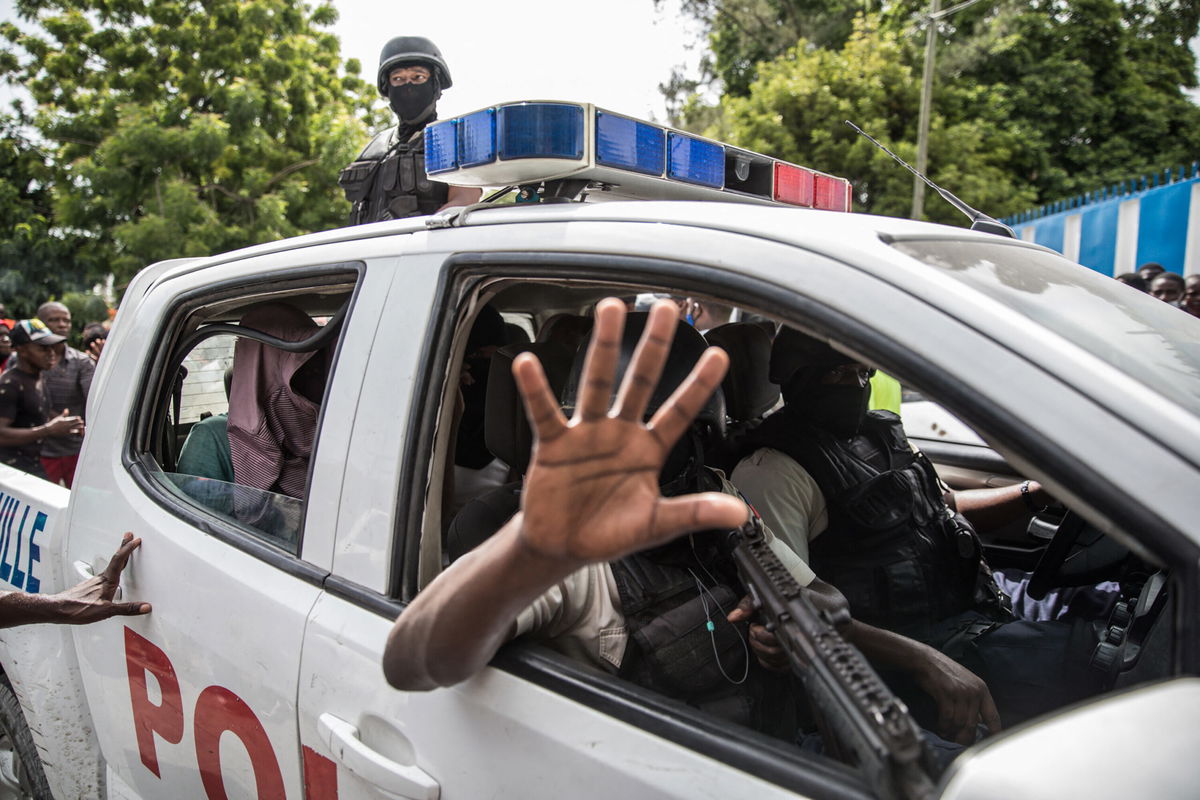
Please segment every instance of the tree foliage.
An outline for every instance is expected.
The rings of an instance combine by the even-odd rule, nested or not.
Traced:
[[[701,81],[718,81],[725,94],[745,96],[757,74],[759,64],[781,57],[803,39],[812,47],[839,49],[850,35],[855,14],[867,9],[862,1],[830,0],[681,0],[681,11],[699,22],[707,35],[710,55],[701,62]],[[657,7],[665,0],[654,0]]]
[[[68,307],[73,321],[69,337],[73,346],[78,346],[83,329],[89,324],[98,323],[106,323],[109,319],[109,306],[102,297],[93,292],[68,292],[56,299]]]
[[[1200,3],[1165,0],[1073,0],[1069,4],[1053,2],[1020,3],[1013,1],[966,16],[944,39],[947,55],[938,76],[939,84],[971,84],[990,87],[994,105],[977,113],[1008,119],[1020,128],[1026,144],[1013,165],[1014,171],[1037,188],[1039,202],[1054,200],[1138,174],[1193,160],[1200,151],[1200,111],[1182,89],[1196,85],[1196,63],[1189,46],[1200,21]],[[969,106],[948,111],[961,115],[977,112]],[[966,48],[960,52],[952,44],[961,37]]]
[[[738,145],[853,178],[857,208],[873,213],[906,216],[911,206],[912,177],[884,153],[843,123],[849,119],[888,144],[904,159],[914,161],[920,77],[901,57],[905,44],[896,33],[878,29],[878,18],[859,18],[844,45],[837,50],[810,47],[804,40],[782,57],[762,65],[747,97],[727,96],[722,100],[720,121],[708,133]],[[1032,190],[1018,186],[1006,167],[1014,148],[1021,146],[1016,132],[990,121],[951,119],[935,114],[931,127],[930,151],[933,179],[953,187],[967,202],[1000,213],[1020,210],[1033,201]],[[941,202],[928,204],[931,217],[944,222],[960,222],[959,212]],[[973,96],[959,102],[978,102]]]
[[[0,115],[0,221],[0,296],[9,317],[27,318],[33,315],[39,304],[68,290],[86,285],[98,273],[95,249],[89,237],[64,233],[53,225],[52,172],[43,153],[33,144],[17,117]]]
[[[1200,111],[1182,89],[1196,85],[1196,61],[1188,45],[1200,24],[1200,0],[984,0],[938,22],[938,43],[930,143],[930,176],[991,214],[1005,214],[1145,172],[1193,160],[1200,151]],[[704,63],[705,74],[689,82],[679,75],[663,88],[681,126],[731,135],[747,147],[753,141],[784,149],[767,151],[851,178],[866,209],[880,213],[908,214],[913,179],[841,124],[849,117],[911,161],[915,152],[920,76],[925,47],[926,4],[908,1],[876,3],[867,23],[847,24],[865,4],[840,0],[684,0],[684,10],[705,24],[712,56]],[[696,90],[706,83],[721,90],[719,104],[704,104]],[[933,198],[925,206],[932,218],[954,218]],[[691,91],[690,100],[670,96]],[[785,130],[771,131],[772,119]]]
[[[49,182],[53,228],[88,238],[93,257],[122,279],[153,260],[205,254],[343,224],[349,208],[336,184],[337,171],[358,152],[372,123],[372,88],[359,78],[357,61],[341,62],[337,37],[321,29],[337,20],[332,6],[311,7],[297,0],[17,0],[24,25],[5,24],[0,32],[14,47],[0,62],[9,80],[23,84],[37,106],[31,120],[44,141],[48,164],[55,165]]]

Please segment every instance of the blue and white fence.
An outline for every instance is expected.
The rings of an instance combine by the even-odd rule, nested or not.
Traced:
[[[1139,265],[1153,261],[1162,264],[1166,269],[1182,274],[1200,273],[1200,161],[1187,166],[1145,176],[1034,209],[1005,219],[1021,239],[1035,242],[1059,251],[1072,260],[1110,276],[1135,271]]]

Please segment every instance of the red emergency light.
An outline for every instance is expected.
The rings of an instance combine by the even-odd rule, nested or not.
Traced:
[[[814,198],[814,181],[815,175],[812,171],[783,162],[775,162],[774,200],[781,202],[799,206],[812,207]]]
[[[845,179],[819,174],[815,176],[814,203],[815,208],[837,211],[848,211],[850,207],[850,183]]]
[[[786,162],[775,161],[773,197],[776,201],[792,205],[837,211],[849,211],[851,199],[851,188],[848,180],[815,172]]]

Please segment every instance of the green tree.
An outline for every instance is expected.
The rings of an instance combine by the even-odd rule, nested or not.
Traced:
[[[810,47],[840,49],[851,34],[856,13],[887,10],[888,19],[904,19],[918,7],[912,0],[904,2],[871,3],[866,0],[681,0],[680,11],[698,22],[709,47],[708,57],[701,59],[699,84],[717,83],[725,95],[746,96],[757,75],[759,64],[782,57],[803,38]],[[687,76],[675,76],[674,81],[664,85],[664,94],[686,90]],[[660,7],[665,0],[654,0],[655,6]]]
[[[858,17],[845,44],[838,50],[815,48],[803,40],[784,56],[761,65],[746,97],[728,96],[722,99],[720,121],[707,131],[711,136],[754,150],[852,179],[857,209],[872,213],[906,216],[911,202],[912,177],[878,149],[843,123],[849,118],[908,160],[914,160],[920,79],[902,55],[907,43],[893,31],[880,29],[877,17]],[[930,148],[933,179],[952,187],[966,202],[999,215],[1027,208],[1034,198],[1031,188],[1018,186],[1006,165],[1020,142],[1015,132],[990,121],[952,120],[936,113],[932,119]],[[931,219],[961,224],[965,218],[947,204],[935,199],[926,206]],[[969,97],[957,102],[987,103],[987,98]]]
[[[207,254],[343,224],[349,209],[336,183],[337,171],[356,154],[377,118],[372,110],[373,88],[360,78],[357,61],[341,62],[337,37],[324,30],[337,19],[332,5],[311,6],[293,0],[17,0],[24,26],[6,24],[0,32],[14,47],[0,62],[9,80],[25,85],[37,106],[31,120],[47,143],[52,164],[53,225],[89,236],[93,253],[121,280],[148,263],[165,258]]]
[[[950,32],[938,84],[976,85],[989,87],[990,105],[941,106],[944,114],[1007,120],[1020,129],[1026,145],[1012,165],[1014,173],[1037,188],[1039,202],[1050,201],[1142,173],[1193,160],[1200,151],[1200,110],[1182,90],[1196,85],[1196,63],[1188,43],[1196,36],[1200,3],[1165,0],[1074,0],[1070,4],[1041,0],[1022,2],[1008,1],[986,10],[972,9]]]
[[[19,118],[11,115],[0,115],[0,261],[0,297],[10,317],[25,318],[32,316],[39,304],[66,291],[85,287],[100,271],[92,242],[88,237],[63,231],[53,225],[53,200],[50,189],[52,172],[43,153],[34,145]]]
[[[1194,159],[1200,150],[1200,110],[1182,90],[1196,85],[1196,62],[1189,45],[1200,25],[1200,0],[984,0],[938,22],[939,39],[930,148],[930,176],[988,213],[1002,214]],[[826,0],[685,0],[684,10],[705,24],[712,53],[704,74],[693,80],[677,75],[662,88],[675,110],[674,122],[695,130],[760,131],[764,120],[777,118],[792,126],[794,98],[769,88],[783,74],[818,68],[823,88],[809,99],[822,102],[822,109],[858,113],[850,116],[912,161],[919,95],[910,79],[920,72],[924,52],[925,2],[879,2],[869,30],[860,26],[843,37],[837,26],[822,24],[856,5]],[[813,166],[852,178],[868,210],[905,215],[911,198],[911,176],[883,161],[868,170],[867,161],[885,157],[856,152],[840,122],[807,111],[798,116],[818,130],[790,129],[772,136],[808,144],[793,151],[813,159]],[[878,37],[885,61],[866,71],[881,80],[891,76],[884,96],[855,70],[843,76],[826,69],[830,63],[853,69],[847,59],[864,36]],[[707,80],[723,87],[722,101],[716,109],[703,103],[696,92]],[[927,195],[926,213],[944,219],[941,201]],[[785,45],[787,36],[806,29],[818,33]],[[845,147],[814,148],[816,142],[845,143]],[[758,119],[736,120],[743,113],[758,114]]]
[[[70,310],[72,321],[71,343],[77,347],[83,330],[88,324],[97,323],[103,323],[109,321],[109,307],[105,299],[95,292],[72,291],[66,293],[58,299]]]

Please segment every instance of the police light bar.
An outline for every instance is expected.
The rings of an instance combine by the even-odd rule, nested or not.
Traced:
[[[589,104],[540,101],[502,104],[429,125],[424,129],[426,172],[433,179],[455,185],[485,187],[531,184],[560,179],[579,179],[600,185],[608,196],[647,199],[716,199],[850,211],[852,190],[848,180],[667,127],[616,114]]]

